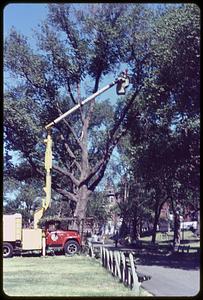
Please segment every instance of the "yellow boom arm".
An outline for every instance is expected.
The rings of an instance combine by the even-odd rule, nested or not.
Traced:
[[[43,141],[46,143],[45,160],[46,180],[46,184],[44,188],[45,194],[46,194],[45,198],[42,199],[42,207],[35,211],[34,214],[34,228],[38,228],[38,223],[44,213],[50,205],[51,201],[51,179],[52,159],[52,141],[50,129],[48,131],[47,137],[48,138]]]

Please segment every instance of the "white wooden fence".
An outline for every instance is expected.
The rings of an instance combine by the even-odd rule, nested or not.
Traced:
[[[129,287],[134,291],[136,295],[140,295],[140,288],[141,282],[139,282],[138,277],[136,270],[134,258],[132,253],[126,254],[123,253],[125,252],[117,251],[113,251],[108,249],[103,246],[100,246],[100,261],[103,267],[105,267],[113,276],[118,277],[119,281],[123,283],[124,285]],[[95,252],[93,246],[91,246],[90,250],[90,254],[91,256],[95,256]]]

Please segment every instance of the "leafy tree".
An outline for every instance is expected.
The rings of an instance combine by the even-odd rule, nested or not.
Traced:
[[[87,217],[92,217],[92,215],[95,219],[95,221],[99,226],[100,227],[104,224],[105,224],[109,216],[108,207],[108,200],[104,192],[96,192],[92,193],[88,202],[87,209]]]
[[[128,233],[131,235],[132,240],[137,240],[142,232],[142,227],[143,223],[150,220],[151,210],[150,205],[151,195],[153,191],[149,191],[145,188],[144,184],[140,181],[136,181],[136,178],[131,177],[130,179],[125,175],[125,179],[121,181],[119,192],[119,200],[120,215],[122,219],[122,223],[120,231],[120,235],[124,237]],[[123,232],[123,228],[125,230],[127,227],[129,232]]]
[[[39,188],[38,183],[33,180],[32,179],[30,183],[25,183],[21,185],[18,181],[14,180],[7,180],[6,183],[7,187],[6,188],[7,194],[5,191],[4,196],[4,213],[6,214],[21,213],[23,218],[23,225],[28,226],[30,226],[32,219],[33,210],[38,206],[40,202],[39,197],[37,197],[39,192]]]
[[[36,35],[38,42],[36,50],[30,46],[27,38],[12,29],[9,36],[5,38],[4,57],[5,68],[15,79],[15,83],[6,90],[4,100],[4,125],[5,145],[6,149],[20,151],[22,159],[19,165],[7,169],[7,175],[26,182],[32,177],[41,182],[44,175],[43,167],[44,151],[43,136],[44,126],[83,99],[86,95],[97,91],[100,83],[104,76],[112,73],[123,63],[130,63],[133,74],[133,87],[114,112],[109,102],[98,104],[93,100],[89,105],[83,107],[76,113],[53,128],[52,133],[54,144],[53,189],[68,201],[74,203],[74,215],[78,217],[79,222],[85,217],[88,198],[102,179],[113,150],[121,137],[127,131],[122,125],[127,112],[139,93],[143,80],[144,64],[146,67],[146,57],[143,35],[148,40],[147,29],[149,20],[147,11],[143,5],[107,4],[99,4],[87,5],[85,10],[80,10],[73,5],[65,4],[50,4],[49,13]],[[142,50],[144,54],[140,62],[140,54]],[[100,114],[105,111],[109,114]],[[135,52],[139,47],[139,52]]]
[[[169,201],[173,208],[174,214],[176,214],[178,204],[186,205],[192,201],[198,209],[199,205],[199,138],[200,134],[199,105],[199,96],[200,86],[199,69],[200,63],[199,59],[200,51],[200,18],[199,9],[196,5],[186,4],[181,7],[163,10],[153,26],[154,35],[151,45],[151,77],[145,79],[145,87],[139,105],[134,105],[128,115],[126,125],[130,132],[130,145],[127,151],[128,155],[133,163],[133,168],[135,170],[135,175],[145,182],[147,187],[155,189],[155,195],[153,199],[155,215],[154,224],[154,233],[152,241],[154,242],[156,237],[156,226],[158,222],[161,207],[164,201]],[[177,228],[175,228],[174,241],[176,238]]]
[[[171,202],[175,212],[177,203],[185,204],[191,201],[199,210],[199,134],[200,130],[199,119],[200,19],[199,8],[191,3],[177,6],[166,6],[159,12],[139,4],[100,4],[86,5],[83,11],[72,5],[62,4],[51,4],[48,17],[37,32],[38,48],[34,51],[29,45],[28,40],[13,29],[5,41],[5,67],[15,79],[15,85],[9,87],[5,92],[4,121],[5,149],[21,152],[21,159],[18,165],[13,166],[7,154],[5,176],[29,183],[32,177],[42,184],[44,155],[43,130],[45,125],[93,92],[97,91],[105,75],[113,74],[124,63],[130,69],[132,86],[126,97],[121,97],[114,109],[108,100],[101,103],[93,101],[52,129],[54,145],[53,190],[69,202],[68,210],[73,211],[79,220],[85,217],[89,197],[101,181],[115,147],[127,131],[129,134],[124,141],[134,183],[138,186],[143,185],[146,197],[153,190],[149,207],[155,209],[153,242],[155,241],[156,227],[162,203],[167,200]],[[135,208],[143,195],[138,193]],[[129,197],[129,206],[134,203],[133,197]]]

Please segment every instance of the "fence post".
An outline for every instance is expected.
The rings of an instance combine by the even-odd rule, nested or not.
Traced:
[[[111,262],[111,269],[112,275],[114,271],[113,264],[113,251],[109,251]]]
[[[126,272],[126,260],[125,256],[123,252],[120,252],[121,259],[123,267],[122,274],[122,280],[124,284],[126,280],[126,274],[125,276]]]
[[[100,250],[100,258],[101,258],[100,262],[103,266],[103,247],[101,245]]]
[[[107,268],[107,249],[105,247],[105,268]]]
[[[131,284],[132,282],[131,278],[132,274],[131,276],[131,271],[129,267],[127,268],[128,274],[127,273],[128,279],[128,286],[131,287]]]
[[[103,265],[105,268],[105,248],[103,248]]]
[[[94,252],[92,243],[90,243],[90,256],[93,257],[94,257]]]
[[[129,256],[130,263],[131,267],[133,282],[133,288],[132,288],[139,296],[140,290],[140,283],[138,282],[138,278],[135,268],[134,261],[132,253],[130,253]]]
[[[119,260],[120,260],[119,257],[119,252],[118,251],[114,251],[114,255],[116,264],[116,268],[119,279],[120,281],[121,279],[121,274]]]
[[[108,248],[107,251],[107,268],[110,272],[111,271],[110,264],[110,256]]]

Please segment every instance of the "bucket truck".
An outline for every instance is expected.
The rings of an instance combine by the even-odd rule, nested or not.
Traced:
[[[46,230],[45,233],[42,229],[38,228],[38,223],[41,218],[50,205],[51,203],[51,180],[52,158],[52,145],[51,128],[56,124],[80,108],[94,99],[98,96],[117,84],[117,95],[125,95],[125,90],[129,84],[129,78],[126,71],[121,73],[118,78],[98,91],[79,103],[44,127],[47,131],[47,137],[44,141],[46,145],[45,158],[45,162],[46,178],[44,190],[45,192],[45,198],[42,199],[42,206],[34,212],[34,229],[22,229],[22,218],[21,214],[7,215],[3,216],[3,258],[12,257],[16,250],[24,251],[29,250],[41,250],[44,256],[47,249],[61,248],[66,254],[73,255],[79,251],[81,244],[81,238],[78,232],[73,230],[56,230],[52,231]]]

